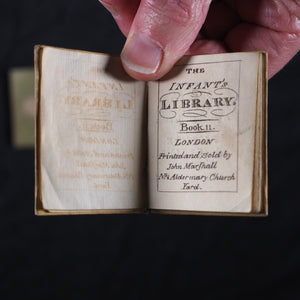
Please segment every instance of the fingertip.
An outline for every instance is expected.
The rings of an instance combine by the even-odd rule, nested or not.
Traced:
[[[160,67],[162,63],[164,55],[164,51],[162,47],[159,43],[145,35],[146,34],[135,32],[128,38],[126,43],[121,54],[121,59],[124,67],[127,72],[133,77],[140,80],[152,80],[158,77]]]
[[[152,81],[160,79],[165,73],[160,71],[160,69],[158,69],[155,73],[147,74],[136,71],[127,67],[127,66],[122,60],[122,64],[124,69],[129,76],[137,80],[142,81]]]
[[[210,0],[194,1],[189,0],[177,1],[142,0],[130,28],[129,36],[121,54],[121,58],[125,69],[130,76],[140,80],[155,80],[160,78],[165,75],[182,56],[183,56],[195,39],[204,21],[209,6]]]

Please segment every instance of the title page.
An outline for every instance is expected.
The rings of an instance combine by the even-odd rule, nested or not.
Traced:
[[[257,88],[258,53],[243,53],[241,54],[205,55],[186,58],[177,63],[171,72],[161,80],[150,84],[149,110],[150,174],[151,208],[164,209],[239,212],[250,212],[252,204],[252,190],[256,102]]]

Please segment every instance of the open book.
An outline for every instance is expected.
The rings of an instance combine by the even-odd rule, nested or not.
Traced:
[[[267,78],[266,73],[267,57],[265,52],[238,53],[194,56],[182,58],[162,80],[150,82],[139,82],[129,77],[123,69],[119,57],[102,54],[43,46],[36,46],[35,53],[37,112],[36,130],[36,214],[124,213],[139,212],[238,215],[267,215]]]

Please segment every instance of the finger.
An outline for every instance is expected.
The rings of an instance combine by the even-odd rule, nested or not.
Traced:
[[[274,30],[282,32],[284,31],[294,33],[300,30],[300,0],[225,0],[239,15],[243,21],[248,23],[255,24]]]
[[[227,0],[237,11],[245,22],[232,29],[225,38],[225,42],[231,50],[236,51],[267,50],[269,54],[269,79],[280,70],[300,49],[300,5],[299,1],[291,0],[282,1],[268,0],[247,0],[239,1]]]
[[[135,15],[137,10],[140,3],[140,0],[99,0],[100,3],[110,12],[117,23],[120,29],[126,37],[128,34],[131,26]]]
[[[225,40],[229,48],[233,51],[255,51],[264,50],[268,52],[268,59],[269,63],[268,72],[269,78],[276,74],[300,49],[300,40],[299,35],[285,32],[280,32],[268,29],[268,28],[242,23],[233,29],[227,36]]]
[[[142,80],[154,80],[160,78],[170,70],[174,64],[188,49],[195,39],[206,17],[211,0],[142,0],[133,22],[125,45],[121,55],[122,61],[125,69],[132,77]]]

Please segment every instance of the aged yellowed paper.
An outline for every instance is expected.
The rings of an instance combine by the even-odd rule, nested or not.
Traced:
[[[186,58],[177,63],[171,72],[161,80],[149,83],[149,118],[150,172],[150,207],[154,209],[183,210],[189,211],[240,212],[252,212],[252,200],[254,145],[255,138],[257,89],[259,53],[239,53],[235,54],[203,55]]]
[[[134,81],[126,75],[122,68],[118,57],[45,47],[42,54],[40,90],[40,166],[41,170],[40,175],[41,194],[44,210],[58,210],[136,209],[143,208],[145,204],[140,194],[141,190],[139,184],[142,180],[141,172],[144,161],[141,144],[142,140],[144,95],[144,83]]]

